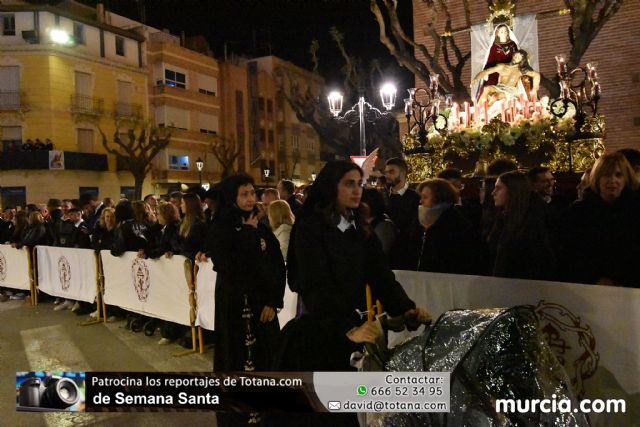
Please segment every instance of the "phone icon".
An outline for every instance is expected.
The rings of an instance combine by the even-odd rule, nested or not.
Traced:
[[[357,389],[357,393],[359,396],[363,396],[366,395],[368,390],[366,386],[362,385],[359,385]]]

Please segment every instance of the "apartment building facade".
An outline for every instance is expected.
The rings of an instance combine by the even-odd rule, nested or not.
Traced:
[[[100,130],[110,137],[116,133],[116,120],[124,124],[147,116],[147,75],[144,60],[144,37],[137,32],[112,26],[99,19],[97,10],[77,4],[61,7],[5,0],[0,7],[0,125],[2,144],[0,158],[0,193],[3,205],[23,205],[27,201],[45,201],[50,197],[77,198],[80,193],[90,192],[105,196],[116,197],[134,185],[129,173],[118,172],[114,156],[108,156],[102,146]],[[53,150],[24,151],[22,146],[41,145],[51,144]]]
[[[137,123],[149,123],[171,133],[170,145],[153,159],[151,172],[144,182],[143,194],[164,194],[200,183],[215,183],[222,178],[223,168],[212,152],[211,143],[218,137],[238,142],[240,154],[233,169],[251,174],[259,185],[274,186],[280,178],[291,178],[299,184],[308,183],[321,168],[319,139],[310,126],[300,123],[286,101],[278,91],[276,70],[283,67],[307,83],[322,87],[324,82],[312,73],[273,56],[237,61],[217,61],[202,38],[196,43],[105,10],[100,3],[95,9],[70,0],[51,6],[15,0],[0,3],[0,192],[2,205],[23,205],[28,202],[44,202],[49,198],[77,198],[81,193],[91,192],[101,197],[132,197],[133,178],[130,172],[102,147],[101,130],[111,142],[117,133],[124,139],[128,128]],[[51,141],[52,149],[24,151],[22,146]],[[198,162],[204,165],[202,172],[197,169]]]

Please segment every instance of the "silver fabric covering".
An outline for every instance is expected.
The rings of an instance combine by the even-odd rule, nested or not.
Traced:
[[[415,371],[451,372],[451,408],[448,414],[428,413],[398,414],[367,414],[367,425],[378,427],[443,426],[493,427],[498,426],[535,426],[584,427],[589,426],[588,419],[581,413],[542,413],[538,407],[533,413],[496,413],[495,399],[550,399],[559,402],[564,399],[570,400],[572,408],[578,407],[579,402],[571,388],[570,382],[564,370],[538,330],[537,318],[530,307],[515,307],[510,309],[456,310],[443,314],[433,326],[426,329],[421,335],[414,337],[395,347],[385,365],[385,371]]]

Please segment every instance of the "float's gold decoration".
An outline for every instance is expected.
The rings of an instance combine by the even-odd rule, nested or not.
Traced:
[[[521,168],[529,168],[536,165],[545,165],[557,171],[569,171],[569,144],[571,144],[572,165],[573,171],[582,171],[592,166],[594,161],[604,152],[604,117],[598,115],[593,117],[588,117],[577,133],[575,120],[571,118],[566,119],[546,118],[535,121],[521,120],[511,125],[495,118],[481,128],[469,128],[454,132],[444,132],[440,134],[432,129],[427,137],[428,143],[426,153],[408,155],[407,160],[410,167],[409,181],[419,182],[432,177],[447,167],[456,166],[468,174],[480,175],[488,163],[497,158],[512,158]],[[420,148],[420,144],[416,135],[408,134],[402,139],[404,151]]]

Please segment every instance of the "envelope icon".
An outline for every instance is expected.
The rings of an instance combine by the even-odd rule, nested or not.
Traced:
[[[341,408],[341,402],[339,401],[329,401],[328,404],[328,409],[331,410],[340,410]]]

